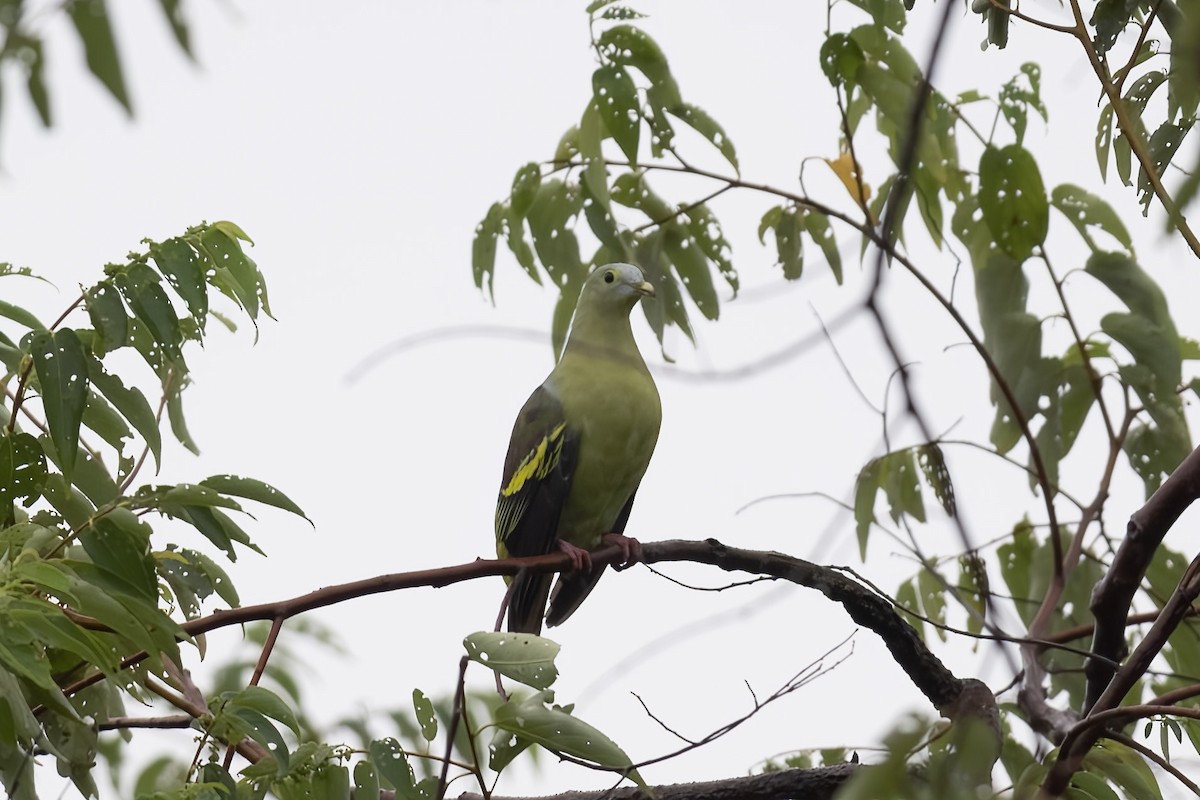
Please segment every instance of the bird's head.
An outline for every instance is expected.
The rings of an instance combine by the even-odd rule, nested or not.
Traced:
[[[655,297],[655,288],[646,280],[641,268],[630,264],[614,263],[599,267],[591,273],[585,282],[580,298],[580,305],[616,306],[629,311],[641,297]]]

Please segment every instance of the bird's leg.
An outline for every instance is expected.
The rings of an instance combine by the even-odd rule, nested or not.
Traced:
[[[557,546],[561,551],[565,553],[570,557],[573,571],[590,571],[592,567],[591,556],[588,550],[576,546],[562,539],[557,539]]]
[[[632,566],[641,560],[642,556],[641,544],[637,539],[617,533],[608,533],[601,537],[602,544],[615,545],[622,551],[622,562],[615,567],[623,569]]]

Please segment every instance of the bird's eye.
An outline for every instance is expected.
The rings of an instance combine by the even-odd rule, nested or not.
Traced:
[[[613,283],[615,279],[615,275],[613,271],[607,271],[604,277],[604,281],[607,283]]]

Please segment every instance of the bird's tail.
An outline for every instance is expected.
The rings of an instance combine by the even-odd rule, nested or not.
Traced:
[[[553,573],[535,574],[521,572],[515,579],[512,587],[508,615],[508,631],[515,633],[528,633],[540,635],[542,628],[542,622],[553,577]]]
[[[560,576],[550,597],[549,608],[546,614],[546,624],[552,627],[560,624],[570,617],[591,592],[605,570],[605,565],[599,565],[591,570],[565,573]]]

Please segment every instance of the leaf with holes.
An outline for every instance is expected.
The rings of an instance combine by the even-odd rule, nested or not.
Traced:
[[[1148,148],[1155,172],[1159,178],[1163,176],[1186,135],[1191,131],[1192,123],[1180,125],[1165,121],[1150,138]],[[1139,171],[1138,188],[1144,216],[1148,214],[1149,205],[1155,194],[1151,178],[1143,166]]]
[[[640,125],[639,102],[636,86],[626,70],[620,66],[609,64],[600,67],[592,74],[593,102],[605,127],[631,163],[637,162]]]
[[[497,239],[501,232],[501,225],[505,212],[505,207],[499,203],[494,203],[489,209],[483,220],[476,227],[472,247],[472,268],[476,287],[487,292],[488,296],[494,301],[493,280]]]
[[[33,333],[31,344],[31,354],[38,379],[51,438],[58,453],[64,476],[69,480],[75,464],[78,448],[79,430],[86,403],[89,384],[87,362],[78,337],[71,328],[61,328],[52,334],[46,330]]]
[[[417,789],[415,775],[404,750],[396,739],[390,737],[371,741],[369,745],[371,760],[384,782],[384,786],[395,790],[397,799],[405,800],[416,800],[421,796]]]
[[[180,347],[184,338],[179,320],[169,298],[161,287],[157,273],[146,264],[134,263],[123,273],[113,280],[142,325],[144,331],[157,346],[168,360],[178,360],[181,356]]]
[[[606,735],[591,725],[573,716],[562,707],[545,705],[554,697],[551,692],[543,691],[521,702],[510,701],[497,708],[494,718],[495,726],[540,745],[554,752],[563,753],[603,768],[623,773],[642,787],[646,785],[627,754]]]
[[[1043,244],[1048,231],[1049,206],[1041,176],[1035,159],[1028,151],[1016,144],[1001,148],[987,147],[980,161],[979,200],[984,220],[1001,250],[1018,261],[1023,261],[1031,255],[1034,248]]]
[[[666,58],[658,44],[642,30],[630,25],[617,25],[603,32],[595,44],[603,58],[614,64],[637,69],[650,80],[664,107],[673,108],[681,103],[678,87],[670,71]]]
[[[1078,231],[1093,252],[1100,250],[1089,232],[1089,227],[1095,227],[1107,233],[1119,242],[1132,257],[1133,245],[1128,232],[1117,214],[1107,203],[1097,196],[1077,186],[1069,184],[1063,184],[1054,188],[1051,194],[1051,204],[1064,215]]]
[[[224,494],[249,499],[287,511],[308,520],[303,510],[289,498],[273,486],[256,479],[230,475],[218,475],[201,480],[200,485]]]
[[[682,226],[673,222],[664,226],[663,248],[665,253],[671,261],[688,294],[704,316],[708,319],[715,320],[719,315],[719,304],[708,261],[701,249]]]
[[[826,215],[807,209],[803,214],[802,224],[804,230],[821,250],[831,271],[840,286],[843,281],[843,273],[840,255],[834,234]]]
[[[19,501],[27,508],[41,496],[47,477],[46,458],[36,438],[29,433],[17,431],[0,435],[0,526],[12,524],[13,504]]]
[[[734,145],[720,124],[701,108],[688,103],[682,103],[677,106],[668,109],[670,113],[686,124],[710,142],[722,155],[729,164],[734,168],[735,172],[739,171],[739,165]]]
[[[209,307],[204,258],[183,238],[173,238],[161,243],[150,244],[150,254],[160,271],[174,290],[185,303],[202,332],[207,319]]]
[[[88,374],[92,384],[116,409],[133,427],[143,438],[154,457],[156,465],[160,463],[161,437],[156,417],[147,400],[137,387],[126,388],[120,378],[105,371],[100,361],[95,358],[88,358],[87,363]]]
[[[431,743],[436,737],[438,730],[438,723],[433,704],[423,692],[414,688],[412,695],[415,715],[423,737]]]
[[[551,640],[533,634],[481,631],[468,635],[463,642],[469,658],[505,676],[536,689],[546,689],[553,684],[559,674],[554,662],[561,646]]]

